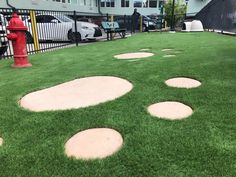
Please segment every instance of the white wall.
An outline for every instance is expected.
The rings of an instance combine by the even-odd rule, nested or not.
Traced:
[[[117,15],[132,15],[132,14],[134,10],[133,4],[133,0],[130,0],[129,7],[121,7],[121,0],[116,0],[115,3],[115,8],[113,7],[101,7],[101,11],[104,13],[107,13]],[[159,7],[158,9],[159,0],[157,2],[157,8],[137,8],[137,10],[140,14],[145,15],[155,14],[159,14],[160,12]]]
[[[80,12],[97,13],[98,13],[98,9],[96,6],[96,0],[86,0],[86,6],[80,5],[83,3],[74,4],[75,0],[69,0],[72,2],[70,3],[52,2],[52,0],[9,0],[9,3],[15,7],[21,9],[35,9],[50,10],[67,11],[71,11],[75,10]],[[5,0],[0,0],[0,7],[5,8],[9,8],[6,4]],[[78,0],[79,2],[82,0]],[[65,1],[68,2],[68,0]],[[90,5],[91,3],[91,7]]]
[[[199,12],[202,8],[206,6],[211,0],[189,0],[189,2],[187,8],[187,13],[195,13]]]

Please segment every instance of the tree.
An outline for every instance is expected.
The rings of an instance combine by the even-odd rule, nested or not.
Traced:
[[[183,19],[186,13],[186,6],[184,0],[176,0],[175,5],[175,16],[174,25],[175,25],[181,21],[181,19]],[[167,22],[167,26],[170,26],[171,22],[172,14],[172,6],[173,0],[168,0],[164,5],[165,15],[165,19]]]

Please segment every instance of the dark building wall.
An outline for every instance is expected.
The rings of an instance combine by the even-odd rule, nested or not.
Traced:
[[[201,20],[205,29],[212,29],[228,31],[236,32],[236,31],[233,26],[233,21],[236,21],[236,0],[212,0],[209,4],[202,9],[196,16],[196,19]]]

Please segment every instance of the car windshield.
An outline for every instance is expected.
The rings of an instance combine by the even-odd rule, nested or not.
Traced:
[[[146,20],[152,20],[147,16],[143,16],[143,19]]]
[[[72,19],[65,15],[55,15],[55,17],[59,20],[63,22],[73,22],[73,19]]]

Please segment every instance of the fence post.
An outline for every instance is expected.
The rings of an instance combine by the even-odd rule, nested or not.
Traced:
[[[36,18],[35,11],[31,10],[30,11],[31,27],[32,32],[33,36],[34,49],[36,52],[40,51],[40,48],[38,36],[38,31],[37,27]]]
[[[124,15],[124,28],[127,30],[126,17],[126,15]]]
[[[75,33],[74,31],[75,37],[74,35],[75,39],[76,46],[78,46],[78,35],[77,24],[77,20],[75,19],[77,19],[76,15],[76,11],[74,11],[73,15],[74,19],[74,23]],[[73,34],[73,29],[72,32]]]
[[[173,0],[172,3],[172,9],[171,22],[171,31],[175,31],[175,14],[174,16],[175,12],[175,0]]]
[[[114,22],[114,16],[112,14],[110,17],[110,21],[113,22]],[[113,40],[113,35],[114,34],[110,33],[110,39]]]
[[[106,14],[107,22],[109,22],[109,17],[108,13]],[[107,31],[107,40],[109,40],[109,33]]]
[[[142,32],[142,24],[143,20],[142,15],[140,15],[140,32]]]
[[[222,13],[221,18],[222,16],[221,23],[221,34],[225,33],[224,32],[224,22],[225,18],[224,17],[225,13],[224,15],[225,7],[225,2],[226,1],[222,0],[222,6],[223,4],[222,9]]]

